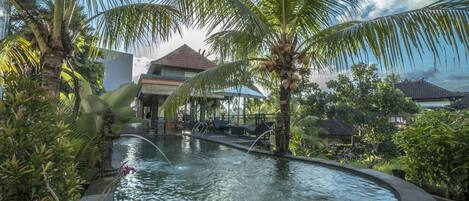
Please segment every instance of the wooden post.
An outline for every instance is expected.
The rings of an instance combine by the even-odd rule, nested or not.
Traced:
[[[241,98],[239,97],[238,97],[237,104],[238,105],[237,112],[237,125],[241,124],[240,123],[240,102]]]
[[[231,119],[230,115],[230,111],[231,97],[228,97],[228,121],[229,123]]]
[[[204,122],[205,120],[205,116],[206,110],[205,106],[206,102],[207,101],[204,100],[200,101],[199,106],[200,104],[200,115],[199,120],[200,122]]]
[[[184,106],[184,111],[182,120],[185,121],[187,121],[186,117],[187,115],[187,101]]]
[[[192,121],[195,119],[195,100],[192,98],[191,97],[190,104],[190,115],[189,120]]]
[[[247,125],[246,124],[246,97],[243,97],[243,106],[244,104],[243,109],[243,124]]]

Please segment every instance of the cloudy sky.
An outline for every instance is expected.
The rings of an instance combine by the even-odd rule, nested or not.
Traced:
[[[409,63],[404,66],[397,68],[401,78],[416,79],[425,79],[433,83],[448,89],[456,91],[469,91],[469,62],[465,60],[460,63],[453,61],[453,56],[450,52],[449,55],[439,63],[434,63],[434,58],[430,55],[425,55],[422,60],[417,60],[413,66]],[[183,44],[187,44],[195,50],[204,50],[209,48],[204,41],[207,36],[205,30],[189,29],[185,28],[181,36],[175,36],[167,42],[149,47],[142,47],[133,51],[134,57],[134,76],[145,73],[150,61],[165,55]],[[372,19],[381,16],[418,8],[427,5],[437,0],[363,0],[361,4],[363,11],[362,15],[354,17],[362,19]],[[313,75],[313,80],[323,86],[326,81],[335,77],[334,73],[322,73]],[[383,76],[386,72],[382,72]]]

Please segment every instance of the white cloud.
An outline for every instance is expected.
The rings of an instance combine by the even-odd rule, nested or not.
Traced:
[[[188,28],[182,28],[181,35],[175,34],[166,42],[160,42],[156,44],[153,44],[150,46],[138,48],[133,54],[139,57],[146,57],[156,59],[161,57],[171,52],[181,46],[186,44],[192,48],[197,51],[200,49],[205,50],[209,48],[205,42],[207,35],[206,31],[202,29]]]
[[[150,65],[150,63],[153,59],[146,57],[140,57],[134,56],[133,59],[133,63],[132,76],[133,81],[138,81],[140,74],[142,74],[146,73]]]
[[[365,19],[372,19],[381,16],[409,10],[416,9],[423,7],[432,3],[437,0],[364,0],[360,5],[365,13],[361,17]]]

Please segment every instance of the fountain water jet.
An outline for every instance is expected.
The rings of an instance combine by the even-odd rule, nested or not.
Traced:
[[[155,144],[146,138],[139,135],[133,134],[120,134],[120,137],[135,137],[143,140],[149,143],[159,151],[170,165],[173,166],[174,166],[171,162],[167,157],[163,151]]]
[[[249,155],[249,153],[257,142],[257,141],[261,139],[261,137],[262,137],[268,133],[273,132],[272,128],[271,130],[266,131],[260,135],[259,136],[252,144],[248,150],[247,152]]]

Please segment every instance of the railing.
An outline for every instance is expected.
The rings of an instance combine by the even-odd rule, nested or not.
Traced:
[[[276,114],[260,114],[238,115],[234,114],[236,115],[223,115],[221,116],[221,120],[230,122],[231,123],[242,125],[251,125],[256,126],[263,122],[275,122],[275,120]]]
[[[192,131],[192,133],[198,135],[202,135],[202,136],[206,134],[208,130],[208,126],[206,122],[198,122],[193,126]]]

